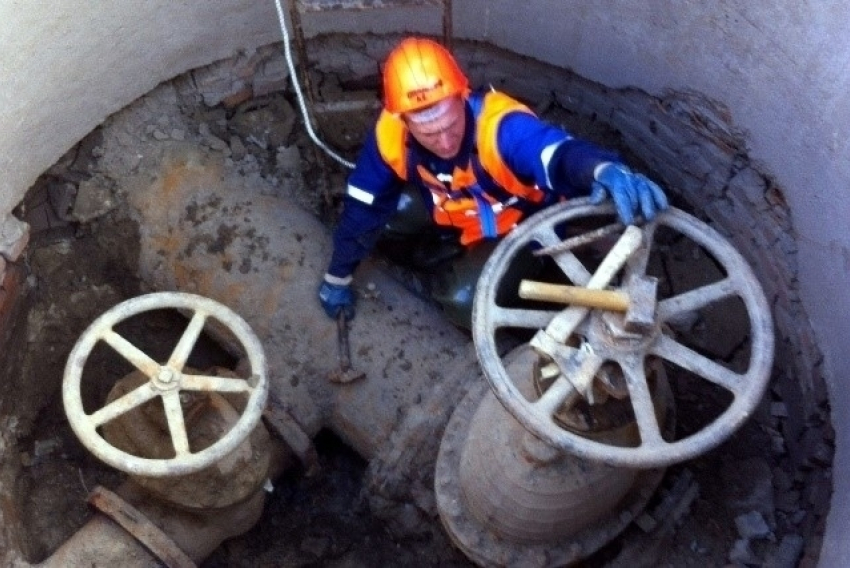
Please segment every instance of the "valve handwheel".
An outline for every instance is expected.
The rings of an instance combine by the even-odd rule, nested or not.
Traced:
[[[723,442],[749,417],[762,398],[770,377],[773,358],[774,338],[769,305],[755,275],[744,259],[724,238],[706,224],[680,210],[671,208],[640,229],[628,226],[593,275],[570,250],[556,250],[561,241],[558,230],[566,224],[587,217],[599,218],[613,214],[612,205],[593,206],[586,200],[575,200],[550,207],[525,220],[505,237],[488,260],[477,285],[473,314],[473,336],[479,361],[498,400],[526,429],[549,445],[572,454],[616,466],[642,468],[663,467],[698,456]],[[722,279],[658,301],[653,323],[637,331],[620,329],[612,335],[611,326],[622,320],[602,310],[576,306],[513,307],[496,303],[497,291],[515,256],[533,244],[549,249],[556,267],[575,285],[597,290],[605,289],[621,271],[623,283],[645,276],[654,237],[659,226],[665,226],[691,239],[711,255],[724,272]],[[648,356],[668,361],[731,394],[731,402],[720,414],[696,432],[677,440],[664,440],[647,383],[646,364]],[[575,399],[576,394],[589,395],[600,368],[607,361],[615,362],[622,370],[640,436],[640,444],[633,447],[616,446],[587,438],[561,427],[555,417],[566,401]],[[739,298],[745,307],[749,321],[750,349],[746,371],[739,373],[691,349],[672,336],[666,323],[727,298]],[[511,377],[497,348],[496,333],[506,328],[538,330],[531,344],[554,363],[561,372],[539,399],[528,400],[515,381],[525,377]]]
[[[102,461],[125,472],[147,476],[181,475],[201,470],[227,455],[248,437],[261,418],[268,392],[267,365],[260,341],[245,321],[228,307],[208,298],[180,292],[159,292],[136,297],[116,305],[96,319],[80,337],[72,350],[65,368],[63,383],[63,402],[71,427],[83,444]],[[152,459],[129,454],[111,445],[97,429],[158,396],[161,400],[175,456],[168,459]],[[81,381],[86,360],[100,340],[107,344],[148,378],[143,384],[92,413],[84,411],[81,393]],[[237,393],[247,398],[244,410],[230,430],[209,447],[193,452],[191,448],[180,397],[181,391]],[[250,365],[250,375],[246,378],[232,378],[191,374],[184,371],[186,363],[208,319],[214,319],[227,327],[241,344]],[[167,361],[162,365],[113,330],[117,324],[141,313],[166,308],[180,309],[193,315]]]

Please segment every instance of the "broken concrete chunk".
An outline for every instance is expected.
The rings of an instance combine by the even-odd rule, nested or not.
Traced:
[[[26,223],[16,218],[12,214],[8,213],[5,217],[0,217],[0,254],[7,260],[12,262],[16,261],[28,244],[30,232],[30,226]]]
[[[734,544],[729,554],[729,560],[733,563],[743,565],[761,565],[760,561],[751,549],[749,541],[745,539],[739,539]]]
[[[64,183],[62,184],[51,184],[48,188],[48,200],[56,216],[63,221],[70,221],[70,215],[77,192],[77,187],[71,183]]]
[[[647,533],[649,533],[657,527],[658,523],[653,517],[645,512],[644,512],[635,518],[635,524],[642,530]]]
[[[728,505],[733,514],[741,515],[754,511],[760,513],[772,527],[775,522],[774,487],[772,481],[772,470],[767,461],[762,458],[755,457],[742,460],[730,461],[724,464],[721,472],[729,498]],[[747,472],[747,476],[742,476],[739,472]]]
[[[784,455],[787,451],[786,449],[785,440],[783,436],[779,434],[771,435],[770,439],[772,452],[777,455]]]
[[[787,490],[780,493],[777,499],[776,506],[778,510],[788,513],[793,513],[800,509],[800,491],[792,490]]]
[[[735,522],[739,535],[745,539],[758,539],[767,538],[772,535],[771,531],[764,518],[758,511],[752,511],[735,518]]]
[[[788,410],[786,404],[783,402],[771,402],[770,412],[772,417],[787,418],[788,416]]]
[[[824,441],[820,441],[813,450],[810,457],[811,461],[820,466],[827,467],[831,465],[834,450],[832,446]]]
[[[247,153],[247,150],[244,144],[238,136],[231,136],[229,144],[233,160],[238,161],[245,157]]]
[[[235,113],[229,124],[232,131],[248,141],[252,137],[260,142],[260,147],[278,147],[286,144],[291,134],[297,119],[297,115],[291,105],[285,99],[278,97],[258,107],[246,105]]]
[[[804,547],[804,540],[802,536],[795,534],[789,534],[784,537],[778,547],[769,553],[765,559],[765,566],[772,568],[793,568],[797,566]]]
[[[228,154],[230,153],[230,149],[228,144],[224,141],[214,136],[210,135],[209,137],[205,138],[204,142],[211,148],[214,150]]]
[[[276,153],[276,165],[278,169],[287,172],[297,172],[300,176],[301,168],[301,157],[297,146],[294,145],[290,146],[279,146]]]
[[[82,181],[79,185],[75,202],[70,216],[73,220],[85,223],[104,215],[116,207],[116,201],[114,197],[114,183],[111,179],[101,175],[96,175],[89,179]]]
[[[259,71],[253,78],[253,86],[255,96],[260,97],[273,92],[282,91],[286,88],[289,75],[289,69],[283,57],[278,57],[269,60],[264,63]]]

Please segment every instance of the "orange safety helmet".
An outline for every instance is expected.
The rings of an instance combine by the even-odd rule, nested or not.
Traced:
[[[428,39],[420,38],[406,38],[388,56],[383,69],[384,106],[389,112],[397,114],[409,112],[428,107],[453,95],[465,95],[468,91],[468,80],[451,54],[440,44]]]

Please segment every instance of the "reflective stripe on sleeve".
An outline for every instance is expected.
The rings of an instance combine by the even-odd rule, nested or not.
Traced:
[[[551,188],[552,184],[549,172],[549,166],[556,149],[562,144],[573,137],[568,137],[563,140],[549,145],[544,148],[541,153],[541,159],[546,178],[545,182],[547,187]]]
[[[324,277],[325,281],[331,284],[345,286],[350,285],[354,276],[350,275],[345,277],[339,277],[326,273]]]
[[[610,165],[617,165],[612,162],[608,161],[600,163],[596,166],[593,171],[593,176],[594,180],[598,180],[598,176],[601,174],[603,169]],[[624,168],[620,168],[622,172]]]
[[[347,185],[347,194],[351,197],[368,205],[372,205],[374,201],[375,197],[374,195],[353,185]]]

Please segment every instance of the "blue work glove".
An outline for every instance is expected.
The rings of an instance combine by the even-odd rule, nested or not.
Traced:
[[[341,311],[344,311],[345,317],[349,320],[354,318],[355,312],[355,296],[350,285],[351,277],[343,279],[326,275],[321,284],[318,291],[318,296],[322,306],[325,311],[330,318],[336,319]]]
[[[666,209],[669,205],[667,198],[663,190],[655,183],[643,175],[634,173],[624,165],[612,162],[598,167],[592,187],[590,198],[591,203],[600,204],[608,195],[614,200],[617,212],[621,222],[627,225],[633,224],[635,214],[640,212],[646,221],[651,221],[657,212]]]

